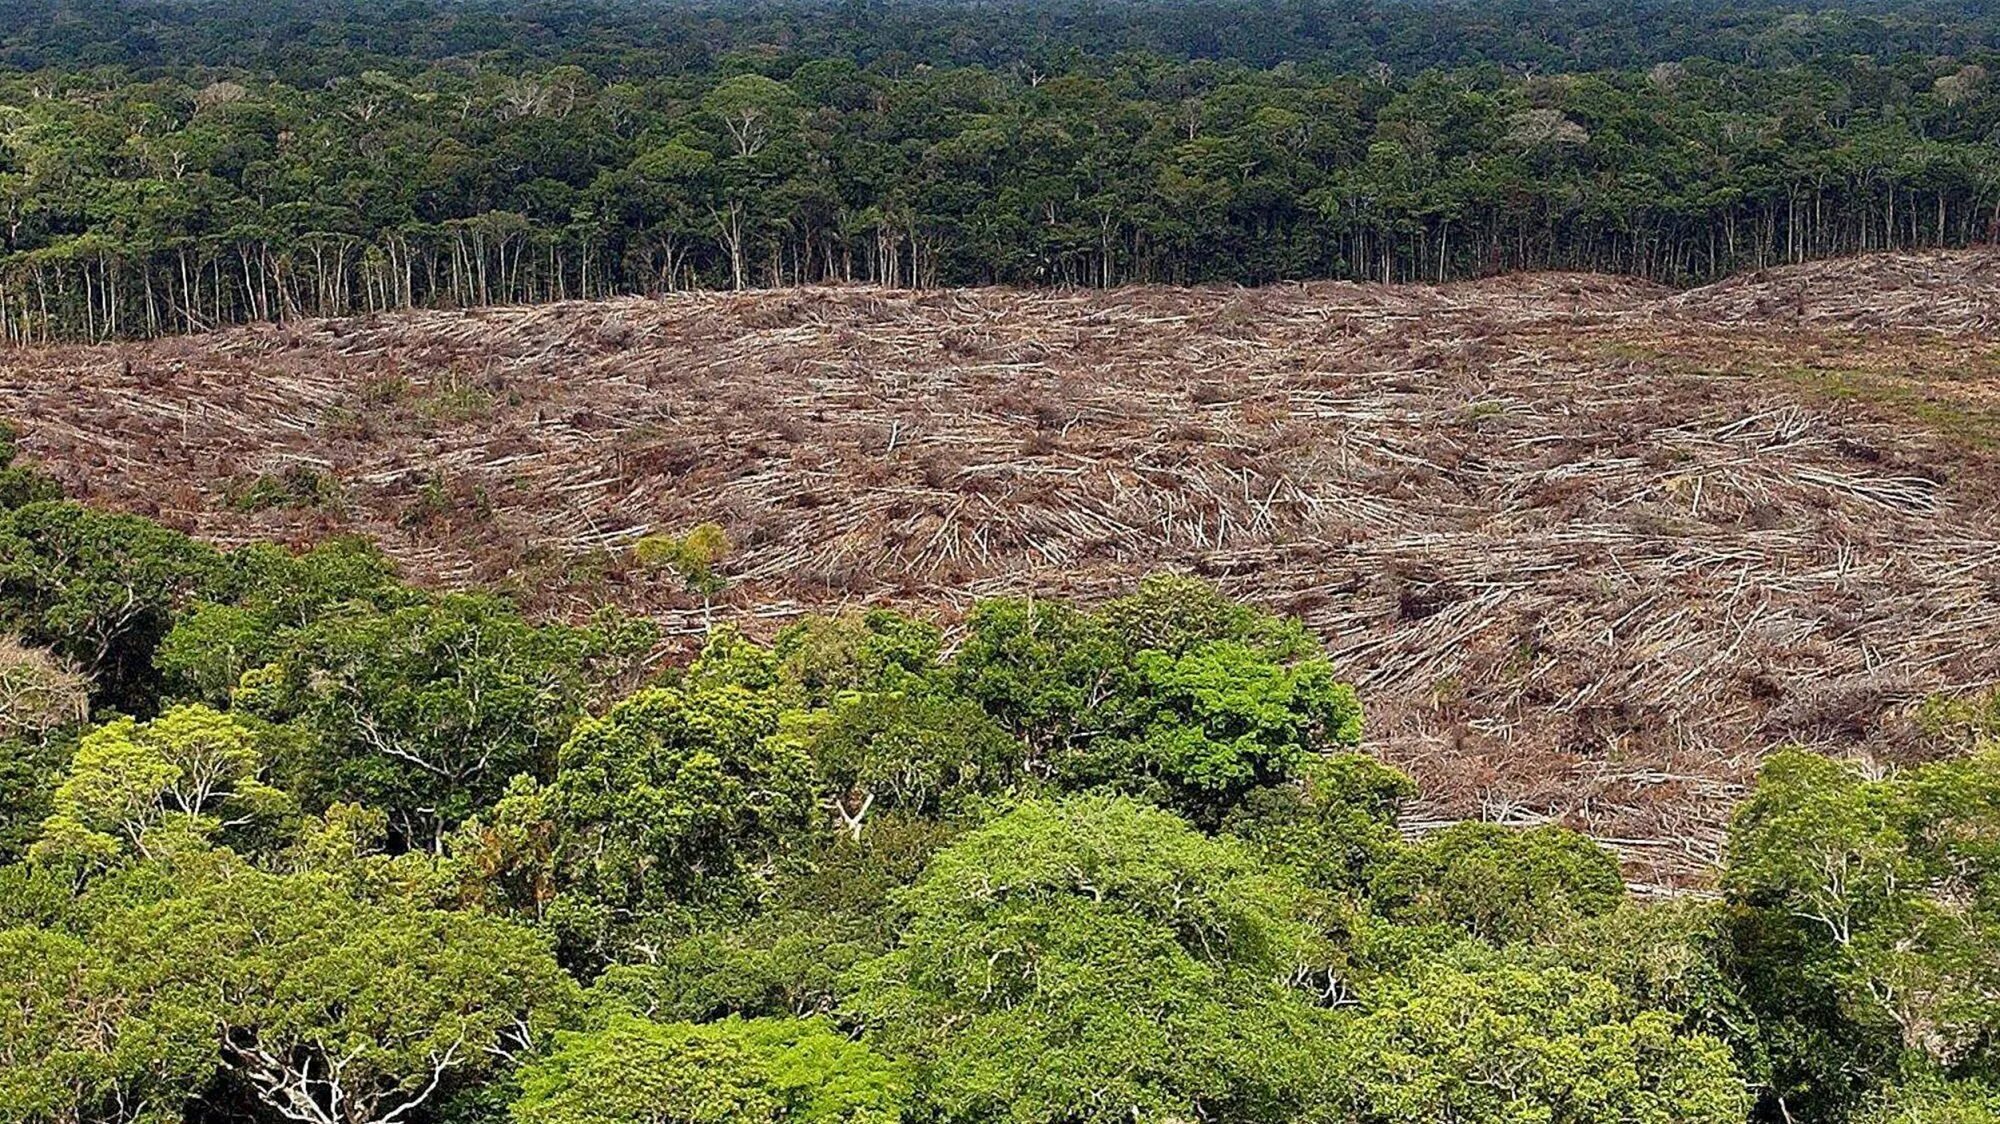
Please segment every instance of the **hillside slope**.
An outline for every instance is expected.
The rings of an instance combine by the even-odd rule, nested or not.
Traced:
[[[1563,818],[1623,847],[1642,876],[1686,877],[1712,856],[1729,802],[1759,752],[1788,740],[1916,753],[1907,708],[1928,693],[2000,680],[2000,285],[2000,253],[1870,258],[1781,270],[1679,295],[1612,278],[1547,274],[1424,289],[1318,284],[1251,291],[1138,289],[1091,292],[804,290],[313,322],[138,344],[0,354],[0,412],[23,424],[25,445],[80,494],[224,541],[366,531],[424,580],[512,584],[548,612],[576,615],[606,598],[699,625],[699,605],[625,565],[620,549],[639,535],[717,519],[738,543],[734,589],[716,615],[758,629],[805,609],[878,601],[952,613],[980,595],[1041,591],[1105,595],[1162,566],[1206,574],[1232,592],[1306,617],[1364,689],[1372,749],[1418,776],[1432,817]]]

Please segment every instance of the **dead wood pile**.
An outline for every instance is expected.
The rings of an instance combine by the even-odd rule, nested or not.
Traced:
[[[1640,879],[1686,881],[1714,858],[1729,805],[1761,753],[1781,742],[1906,747],[1901,713],[1927,693],[2000,680],[2000,474],[1986,452],[1934,436],[1911,419],[1740,368],[1741,356],[1810,348],[1865,367],[1876,345],[1961,352],[1994,324],[1994,255],[1874,258],[1789,270],[1678,296],[1621,279],[1546,274],[1432,288],[1316,284],[1255,290],[895,293],[853,289],[699,295],[252,328],[123,348],[63,349],[0,356],[0,411],[23,422],[26,446],[82,492],[227,542],[355,529],[377,536],[414,575],[437,582],[514,582],[547,611],[575,614],[607,598],[698,628],[699,607],[672,585],[637,573],[622,552],[639,535],[718,519],[738,545],[728,610],[756,628],[808,609],[876,601],[952,613],[981,596],[1031,591],[1101,597],[1160,567],[1184,568],[1313,624],[1365,691],[1374,750],[1418,775],[1426,797],[1418,818],[1564,819],[1622,847]],[[334,500],[245,510],[244,483],[302,467],[335,482]]]

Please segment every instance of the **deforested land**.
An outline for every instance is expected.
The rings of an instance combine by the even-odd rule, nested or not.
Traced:
[[[1716,860],[1725,820],[1764,751],[1788,744],[1926,752],[1916,713],[1927,698],[2000,680],[2000,255],[1966,251],[1869,257],[1772,270],[1685,292],[1601,275],[1538,274],[1428,287],[1319,282],[1254,289],[1133,287],[1105,291],[820,289],[700,294],[306,321],[137,343],[33,348],[0,354],[0,385],[33,453],[76,495],[226,544],[365,533],[424,584],[502,586],[551,619],[579,619],[606,602],[661,616],[689,644],[716,618],[764,635],[802,614],[877,604],[953,616],[982,596],[1033,595],[1103,600],[1160,568],[1196,574],[1257,605],[1304,619],[1367,697],[1369,748],[1419,779],[1423,819],[1570,823],[1615,846],[1644,881],[1682,883]],[[631,558],[636,540],[712,520],[735,544],[729,591],[711,609]]]
[[[0,0],[0,1124],[2000,1124],[2000,8],[1955,0]]]

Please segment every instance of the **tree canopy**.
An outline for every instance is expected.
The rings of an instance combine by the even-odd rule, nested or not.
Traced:
[[[0,615],[42,643],[0,643],[9,770],[0,774],[0,1115],[26,1123],[613,1124],[724,1121],[956,1124],[1201,1119],[1231,1124],[1981,1122],[1992,1119],[2000,1016],[1993,879],[2000,766],[1976,721],[1955,756],[1898,770],[1777,752],[1738,812],[1716,896],[1656,903],[1627,893],[1612,853],[1559,825],[1410,827],[1411,781],[1359,751],[1361,704],[1307,630],[1185,577],[1157,577],[1097,606],[1005,599],[979,603],[953,628],[884,610],[796,621],[762,641],[721,623],[691,662],[632,673],[652,634],[636,622],[534,623],[502,597],[414,589],[362,543],[215,551],[153,524],[41,500],[2,516],[18,579],[0,586]],[[118,589],[150,613],[141,629],[112,611]],[[72,623],[111,643],[73,659]]]
[[[1680,283],[1836,253],[1990,242],[2000,224],[2000,184],[1987,157],[2000,119],[2000,30],[1977,5],[1785,5],[1524,0],[1495,4],[1180,0],[1157,19],[1143,4],[1024,0],[987,4],[520,5],[259,0],[253,5],[90,0],[8,8],[0,51],[16,68],[0,82],[0,333],[14,341],[192,332],[227,323],[415,307],[458,307],[696,288],[867,282],[893,286],[1274,281],[1314,277],[1438,281],[1519,269],[1606,269]],[[673,552],[683,580],[707,586],[706,541]]]

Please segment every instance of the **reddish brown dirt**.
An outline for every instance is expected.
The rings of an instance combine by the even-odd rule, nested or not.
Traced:
[[[1887,755],[1924,750],[1906,715],[1926,695],[2000,680],[2000,416],[1990,412],[2000,385],[2000,254],[1883,257],[1781,270],[1682,295],[1600,276],[1528,276],[1436,288],[1317,284],[1250,291],[1142,289],[1089,292],[815,290],[448,312],[240,329],[202,337],[0,354],[0,411],[23,425],[24,446],[91,502],[142,512],[225,543],[356,530],[375,536],[421,581],[509,585],[540,611],[572,616],[613,600],[698,629],[699,607],[626,559],[634,538],[715,519],[737,543],[733,589],[716,614],[760,630],[804,610],[889,602],[950,617],[978,596],[1033,591],[1099,598],[1161,567],[1206,574],[1234,593],[1308,619],[1365,691],[1373,750],[1417,774],[1426,796],[1417,818],[1564,819],[1622,848],[1640,878],[1695,879],[1715,854],[1726,812],[1761,752],[1790,741]],[[322,506],[243,510],[251,484],[300,465],[329,488]]]

